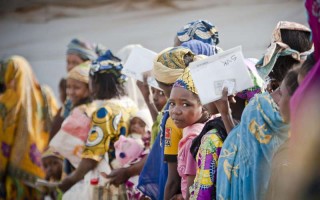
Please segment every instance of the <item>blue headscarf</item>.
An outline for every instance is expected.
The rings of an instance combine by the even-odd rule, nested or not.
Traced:
[[[177,32],[177,36],[180,41],[181,42],[185,42],[193,39],[203,41],[201,42],[207,43],[213,45],[217,45],[219,42],[219,37],[218,32],[214,25],[208,21],[206,20],[197,20],[189,23],[184,26],[181,30]]]
[[[203,55],[210,56],[215,54],[214,46],[211,45],[207,43],[205,43],[199,40],[192,39],[192,40],[187,41],[182,43],[181,46],[189,48],[194,54],[199,55]]]
[[[165,130],[165,126],[166,122],[169,117],[169,111],[168,113],[169,103],[165,107],[163,117],[161,121],[159,134],[158,134],[156,139],[149,154],[146,162],[143,169],[140,174],[139,178],[139,182],[137,187],[141,192],[149,197],[153,200],[164,200],[164,192],[168,174],[168,165],[164,161],[164,148],[165,138],[163,132]]]

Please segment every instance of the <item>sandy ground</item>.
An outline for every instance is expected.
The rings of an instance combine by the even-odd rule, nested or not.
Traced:
[[[25,56],[31,63],[39,81],[52,87],[56,95],[58,81],[66,74],[65,65],[65,58],[66,46],[73,37],[81,37],[91,41],[102,43],[114,52],[128,44],[140,44],[156,52],[172,45],[175,33],[183,24],[196,19],[206,19],[212,22],[218,27],[220,36],[220,47],[227,49],[238,45],[242,45],[245,57],[261,57],[269,42],[272,30],[279,20],[288,20],[307,24],[303,1],[280,1],[271,0],[267,1],[233,0],[218,1],[202,0],[177,0],[175,8],[169,7],[154,6],[144,2],[137,2],[134,7],[125,8],[118,3],[90,7],[90,8],[79,8],[55,6],[47,6],[28,12],[7,14],[0,19],[0,58],[15,54]]]

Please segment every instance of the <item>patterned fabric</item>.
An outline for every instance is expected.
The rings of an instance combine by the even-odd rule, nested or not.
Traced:
[[[270,176],[270,168],[273,156],[279,147],[288,137],[288,125],[283,122],[276,104],[269,93],[263,93],[255,96],[246,107],[243,112],[240,124],[233,129],[229,134],[223,145],[220,156],[218,160],[217,187],[217,199],[237,199],[241,200],[252,199],[264,199],[267,189],[268,183]]]
[[[256,65],[258,71],[260,76],[264,79],[265,79],[272,70],[279,56],[292,56],[292,58],[298,61],[302,60],[301,59],[301,52],[299,52],[291,48],[286,44],[282,42],[280,29],[293,30],[298,30],[303,31],[310,32],[310,29],[300,24],[294,22],[280,21],[273,32],[270,46],[266,51],[266,52],[262,58],[260,59]]]
[[[56,114],[58,107],[50,89],[45,87],[40,87],[34,76],[31,67],[25,58],[18,56],[12,56],[1,66],[0,73],[2,77],[0,78],[7,87],[5,91],[0,97],[0,163],[0,173],[1,187],[7,186],[0,191],[7,191],[7,197],[4,199],[37,199],[31,195],[38,194],[34,189],[30,188],[37,178],[44,178],[44,173],[41,167],[41,155],[47,146],[49,137],[49,128],[48,124],[51,116]],[[30,183],[27,186],[26,182]]]
[[[93,75],[96,73],[102,73],[113,74],[116,76],[118,84],[122,84],[127,81],[127,79],[126,75],[122,74],[122,71],[123,67],[120,61],[116,61],[112,60],[109,59],[105,60],[98,59],[98,60],[92,62],[90,69],[90,74]]]
[[[103,45],[97,44],[99,45],[93,44],[91,44],[86,41],[75,38],[76,39],[72,39],[70,43],[68,44],[67,49],[67,54],[76,54],[80,56],[83,60],[93,60],[97,59],[99,55],[103,53],[105,51],[105,47]]]
[[[177,80],[174,84],[173,87],[178,87],[183,88],[189,91],[190,91],[195,94],[198,94],[197,89],[196,89],[193,81],[191,75],[189,68],[186,68],[186,70],[184,72]]]
[[[181,30],[177,32],[177,36],[178,38],[181,42],[185,42],[193,39],[197,40],[213,45],[217,45],[219,42],[219,38],[218,31],[214,25],[208,21],[206,20],[197,20],[189,23],[184,26]]]
[[[201,42],[203,41],[195,40],[194,39],[186,42],[184,42],[180,45],[182,46],[190,49],[194,54],[199,55],[203,55],[210,56],[216,54],[215,49],[215,47],[207,43]]]
[[[207,134],[203,136],[198,152],[196,160],[198,165],[197,166],[197,171],[193,186],[190,189],[190,195],[191,193],[190,200],[215,199],[216,197],[216,188],[217,172],[218,160],[221,150],[223,144],[223,140],[217,135],[217,129],[211,129]]]
[[[114,142],[118,140],[120,135],[127,135],[129,120],[129,116],[121,105],[112,103],[106,99],[103,106],[93,113],[92,118],[92,122],[91,129],[88,136],[82,156],[83,158],[87,158],[92,159],[98,161],[98,162],[102,160],[107,151],[109,155],[109,163],[115,158],[114,146]]]
[[[193,59],[194,55],[191,51],[190,49],[183,47],[175,47],[173,48],[168,48],[159,53],[154,62],[153,71],[153,73],[156,79],[157,80],[163,83],[170,84],[174,83],[177,79],[183,72],[186,67],[187,67],[184,60],[185,56],[188,55]]]
[[[75,67],[68,73],[67,78],[69,78],[77,80],[83,82],[87,84],[89,83],[89,77],[90,63],[91,62],[87,61]]]

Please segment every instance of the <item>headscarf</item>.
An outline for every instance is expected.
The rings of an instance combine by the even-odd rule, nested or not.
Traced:
[[[97,59],[97,60],[92,62],[90,69],[90,75],[93,75],[97,73],[103,73],[112,74],[117,77],[116,78],[116,79],[119,84],[123,84],[127,79],[127,78],[122,72],[123,67],[120,61],[116,61],[109,59]]]
[[[181,42],[185,42],[193,39],[203,41],[201,42],[207,43],[212,45],[216,45],[219,44],[219,38],[218,31],[214,25],[208,21],[206,20],[197,20],[189,23],[184,26],[181,30],[177,32],[177,36],[178,38]]]
[[[273,32],[271,40],[271,44],[264,55],[258,62],[256,65],[258,71],[260,76],[264,79],[267,77],[272,70],[278,58],[278,57],[285,56],[290,56],[294,59],[300,62],[302,54],[300,53],[304,53],[290,48],[287,44],[283,43],[281,36],[281,29],[290,30],[297,30],[301,31],[310,32],[310,29],[303,25],[298,23],[285,21],[280,21],[277,25]]]
[[[48,87],[40,86],[33,73],[30,65],[26,59],[20,56],[12,56],[0,66],[1,81],[6,85],[6,90],[0,97],[0,144],[2,150],[0,154],[0,176],[4,174],[8,176],[13,177],[19,180],[24,180],[32,182],[38,177],[45,177],[41,165],[41,154],[48,145],[50,127],[52,118],[56,115],[58,107],[52,92]]]
[[[92,44],[86,41],[76,38],[71,40],[67,47],[67,54],[75,54],[79,55],[82,59],[87,60],[94,60],[98,58],[98,56],[99,56],[104,53],[106,49],[103,45],[99,44]]]
[[[146,125],[148,130],[150,131],[153,123],[152,117],[149,110],[147,109],[142,109],[138,111],[132,116],[131,120],[132,119],[136,117],[142,120]]]
[[[154,62],[153,73],[155,77],[155,79],[161,82],[166,84],[170,84],[174,83],[177,79],[184,71],[187,66],[185,65],[184,58],[186,55],[190,55],[193,60],[194,55],[190,49],[183,47],[175,47],[173,48],[168,48],[159,53],[157,57],[155,58]]]
[[[184,42],[180,45],[182,46],[190,49],[194,54],[199,55],[203,55],[210,56],[215,54],[215,51],[213,46],[209,44],[203,42],[199,40],[191,39],[193,40],[186,41],[188,42]]]
[[[173,87],[178,87],[183,88],[189,91],[190,91],[195,94],[198,94],[198,92],[195,86],[192,78],[191,75],[189,68],[186,68],[186,70],[184,72],[177,80],[174,84]]]
[[[55,157],[62,160],[64,159],[63,156],[62,156],[57,152],[53,150],[53,149],[49,147],[49,148],[46,149],[42,155],[42,159],[49,157]]]
[[[85,62],[73,68],[68,74],[67,78],[69,78],[77,80],[87,84],[89,83],[89,74],[90,66],[90,62]]]

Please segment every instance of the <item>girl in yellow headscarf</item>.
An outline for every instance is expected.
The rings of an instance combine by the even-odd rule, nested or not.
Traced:
[[[49,136],[48,132],[50,128],[51,116],[55,115],[57,109],[57,105],[51,91],[45,87],[41,87],[37,81],[27,60],[19,56],[13,56],[0,65],[0,83],[3,87],[3,92],[0,97],[0,162],[1,198],[8,199],[39,199],[39,193],[33,188],[35,180],[39,177],[44,178],[44,173],[41,167],[41,154],[47,146]]]

